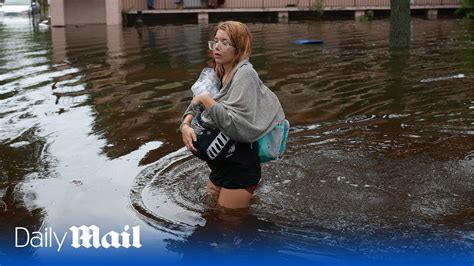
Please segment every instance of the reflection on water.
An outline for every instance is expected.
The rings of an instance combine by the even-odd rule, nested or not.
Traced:
[[[64,230],[73,225],[94,224],[113,229],[128,224],[141,224],[146,246],[154,248],[155,255],[177,260],[192,261],[200,258],[234,256],[236,261],[246,260],[257,252],[289,261],[336,263],[342,258],[380,260],[392,256],[408,257],[414,254],[425,257],[440,253],[456,262],[473,260],[474,208],[474,109],[472,38],[472,24],[455,20],[413,20],[410,50],[389,51],[388,46],[389,25],[387,20],[361,23],[349,21],[325,22],[257,23],[249,24],[256,40],[252,62],[263,80],[279,97],[292,126],[287,156],[283,160],[264,165],[263,179],[247,216],[217,213],[202,201],[208,168],[184,150],[177,129],[180,117],[191,98],[190,86],[208,60],[206,45],[214,25],[172,25],[136,28],[93,26],[45,29],[36,27],[29,21],[3,18],[0,23],[0,198],[7,209],[0,213],[1,235],[0,257],[17,252],[35,253],[40,257],[49,252],[10,248],[14,226],[24,226],[35,230],[49,226]],[[325,45],[303,46],[293,44],[293,39],[323,38]],[[435,79],[463,73],[463,79]]]
[[[322,265],[333,265],[344,262],[337,257],[351,258],[353,262],[360,260],[359,255],[354,252],[330,246],[316,240],[297,239],[292,232],[287,232],[284,238],[280,237],[282,228],[275,225],[252,214],[227,211],[227,212],[211,210],[203,213],[202,216],[206,223],[202,226],[197,226],[190,236],[182,240],[166,240],[169,249],[183,254],[183,264],[192,265],[209,262],[210,260],[227,261],[233,265],[250,262],[255,265],[268,262],[269,258],[281,262],[289,263],[293,265],[301,264],[305,265],[308,261]]]

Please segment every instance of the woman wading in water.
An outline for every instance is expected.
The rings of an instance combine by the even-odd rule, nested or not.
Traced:
[[[261,170],[257,140],[270,131],[286,117],[277,96],[267,87],[263,83],[249,61],[252,49],[252,36],[247,26],[241,22],[227,21],[218,24],[214,34],[214,40],[209,41],[209,47],[212,51],[214,68],[221,83],[221,87],[218,93],[214,98],[208,95],[196,95],[184,114],[180,128],[185,146],[195,154],[202,154],[201,158],[206,161],[211,171],[207,185],[208,192],[217,197],[217,202],[221,207],[233,209],[248,208],[252,196],[261,178]],[[212,137],[209,142],[218,143],[217,148],[207,152],[198,147],[199,138],[205,138],[213,131],[225,134]],[[204,106],[205,116],[196,111],[196,106]],[[205,124],[204,128],[198,124]]]

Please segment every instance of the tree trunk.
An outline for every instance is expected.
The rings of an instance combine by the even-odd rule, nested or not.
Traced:
[[[394,48],[396,49],[409,47],[411,31],[410,28],[410,0],[390,0],[391,7],[390,18],[390,48]]]

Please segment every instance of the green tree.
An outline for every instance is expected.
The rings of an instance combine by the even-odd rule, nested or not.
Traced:
[[[390,10],[390,48],[395,49],[408,48],[410,43],[410,37],[411,33],[410,26],[411,21],[410,12],[410,0],[391,0],[390,3],[391,7]]]
[[[324,10],[324,0],[313,0],[311,4],[313,10],[315,10],[317,14],[317,17],[321,18],[323,16]]]
[[[456,13],[461,13],[465,14],[466,18],[470,19],[474,19],[474,0],[459,0],[461,6],[462,7],[457,10],[456,9]]]

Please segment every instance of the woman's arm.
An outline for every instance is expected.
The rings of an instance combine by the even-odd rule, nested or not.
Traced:
[[[188,149],[189,150],[193,152],[197,151],[195,147],[193,145],[193,141],[196,141],[197,139],[196,135],[194,131],[190,126],[191,122],[193,118],[193,115],[189,114],[183,119],[183,121],[181,124],[180,129],[182,134],[182,138],[183,142]]]
[[[182,124],[181,122],[181,128],[184,125],[188,125],[188,126],[190,125],[193,118],[193,115],[192,114],[188,114],[183,120]]]

